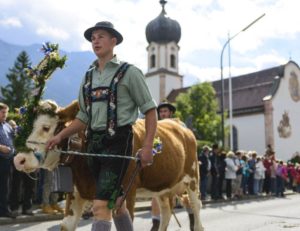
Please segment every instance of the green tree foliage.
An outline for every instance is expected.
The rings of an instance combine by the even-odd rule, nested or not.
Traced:
[[[18,108],[24,105],[26,98],[28,98],[31,93],[32,88],[33,84],[32,79],[28,78],[24,70],[29,66],[30,66],[30,62],[29,57],[25,51],[22,51],[18,56],[15,62],[13,67],[9,69],[9,73],[6,76],[9,82],[6,86],[2,87],[1,86],[2,101],[8,105],[13,112],[14,108]]]
[[[218,104],[215,91],[211,84],[211,83],[206,82],[199,84],[195,85],[190,88],[187,93],[181,93],[177,98],[175,103],[177,108],[176,115],[182,120],[186,122],[189,127],[192,127],[198,139],[205,140],[213,143],[221,141],[221,116],[217,114],[218,108]]]

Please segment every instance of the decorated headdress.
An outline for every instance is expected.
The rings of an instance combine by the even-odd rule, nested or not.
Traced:
[[[44,43],[41,49],[44,54],[44,58],[42,59],[36,67],[27,67],[25,70],[27,77],[32,79],[34,83],[34,88],[30,97],[25,101],[25,105],[19,109],[20,116],[19,127],[17,135],[14,141],[15,148],[19,151],[28,151],[28,148],[26,146],[26,139],[28,138],[32,131],[34,121],[36,118],[37,114],[42,112],[47,113],[54,113],[51,107],[45,109],[45,107],[39,107],[39,104],[44,92],[46,82],[57,68],[63,68],[66,60],[66,56],[60,57],[58,44]],[[49,108],[49,112],[44,110],[48,110]]]

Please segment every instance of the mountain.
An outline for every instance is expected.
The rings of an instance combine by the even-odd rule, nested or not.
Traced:
[[[60,55],[66,55],[67,59],[65,67],[62,69],[58,69],[54,72],[52,76],[47,82],[44,97],[44,99],[51,99],[57,102],[61,106],[65,106],[75,99],[77,99],[79,88],[83,77],[87,69],[92,62],[95,58],[95,55],[91,52],[67,52],[60,49]],[[28,46],[14,45],[0,40],[0,85],[3,86],[7,85],[8,81],[5,75],[9,72],[9,68],[13,67],[15,61],[20,52],[24,50],[29,55],[32,66],[37,65],[39,61],[44,57],[41,51],[40,53],[41,44],[35,44]]]

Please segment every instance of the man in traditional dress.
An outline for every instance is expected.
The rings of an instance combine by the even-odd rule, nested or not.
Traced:
[[[157,124],[156,104],[151,95],[145,81],[145,77],[139,69],[134,66],[120,61],[114,53],[113,49],[123,41],[123,37],[114,27],[112,23],[106,21],[102,21],[84,31],[84,37],[91,42],[93,50],[97,58],[87,72],[82,82],[79,93],[79,100],[80,110],[72,124],[48,141],[46,148],[51,149],[65,138],[85,129],[87,129],[88,135],[88,152],[99,154],[99,157],[93,157],[89,159],[89,165],[95,177],[96,183],[96,194],[93,203],[93,207],[94,221],[92,227],[92,231],[111,231],[112,207],[122,194],[121,182],[127,169],[129,160],[121,158],[101,158],[101,153],[108,153],[118,155],[131,156],[133,135],[132,126],[138,117],[138,110],[145,115],[145,122],[146,134],[144,139],[143,146],[139,154],[143,168],[153,162],[152,148]],[[124,203],[113,218],[117,230],[128,231],[133,230],[132,221]]]

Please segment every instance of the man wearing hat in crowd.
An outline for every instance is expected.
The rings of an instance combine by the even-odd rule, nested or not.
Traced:
[[[157,106],[158,116],[160,120],[162,119],[171,118],[172,118],[174,114],[176,111],[175,105],[174,107],[171,103],[170,103],[166,101],[165,101],[161,103],[160,103],[158,107]]]
[[[159,120],[170,118],[172,118],[176,110],[176,109],[173,105],[166,101],[163,101],[158,105],[157,110]],[[160,209],[157,200],[154,198],[152,198],[151,209],[152,220],[153,224],[151,230],[149,231],[157,231],[159,227],[160,223]]]
[[[152,148],[157,124],[156,104],[151,95],[145,81],[145,77],[139,69],[132,65],[120,61],[114,53],[113,48],[122,42],[123,38],[121,34],[115,29],[112,23],[106,21],[98,22],[98,23],[84,32],[84,36],[92,45],[93,50],[97,58],[87,72],[82,82],[79,93],[79,103],[80,109],[73,123],[47,142],[46,149],[51,149],[65,138],[73,134],[86,129],[88,142],[87,151],[98,154],[100,157],[90,157],[89,164],[91,170],[95,177],[96,185],[96,194],[93,203],[93,209],[94,221],[92,225],[92,231],[107,231],[111,230],[111,220],[113,219],[117,230],[128,231],[133,230],[132,221],[124,203],[112,218],[112,205],[119,202],[122,191],[121,183],[127,169],[129,160],[120,158],[102,158],[100,153],[109,153],[117,155],[131,156],[133,135],[132,126],[138,117],[138,108],[145,116],[145,123],[146,133],[142,148],[139,153],[142,167],[145,167],[153,162]]]
[[[172,104],[166,101],[163,101],[158,105],[157,110],[159,120],[174,118],[173,117],[176,111],[176,107],[172,105]],[[156,231],[159,229],[160,221],[160,209],[157,200],[154,198],[152,198],[151,208],[152,222],[153,223],[150,231]],[[186,201],[186,209],[188,213],[189,217],[190,225],[190,229],[193,230],[194,224],[194,216],[191,209],[188,201]],[[181,123],[186,127],[183,122]]]

